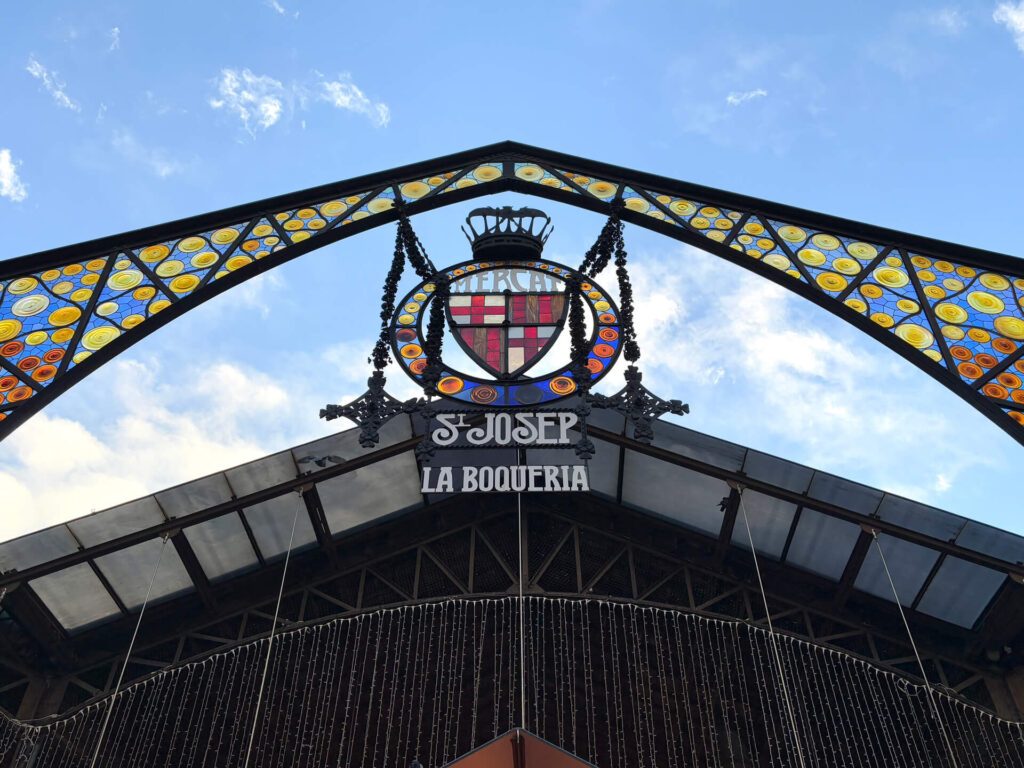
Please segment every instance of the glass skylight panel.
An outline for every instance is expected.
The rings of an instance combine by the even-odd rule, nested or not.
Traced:
[[[556,466],[567,465],[571,466],[587,464],[590,490],[614,499],[618,486],[618,465],[619,447],[598,439],[591,438],[595,448],[595,455],[587,463],[580,459],[572,448],[564,449],[526,449],[525,454],[525,465],[551,465]]]
[[[207,577],[211,582],[259,565],[258,560],[242,524],[241,520],[237,514],[227,514],[184,529],[184,533]]]
[[[855,482],[821,472],[815,472],[807,494],[813,498],[868,516],[878,508],[883,496],[883,492]]]
[[[742,447],[720,439],[665,422],[656,422],[654,426],[655,437],[653,443],[657,447],[721,468],[737,470],[743,465],[746,449]]]
[[[283,555],[287,549],[292,527],[292,521],[295,520],[293,550],[300,550],[315,544],[316,538],[303,498],[297,493],[291,493],[245,508],[243,513],[249,525],[260,552],[267,561]],[[294,516],[298,507],[298,518]]]
[[[168,517],[181,517],[229,501],[232,497],[231,491],[223,474],[217,473],[155,494],[156,499]]]
[[[1006,579],[1006,574],[947,555],[917,607],[918,611],[966,628],[972,628]]]
[[[23,570],[77,551],[79,547],[73,536],[64,525],[58,525],[0,544],[0,572],[15,570]]]
[[[194,586],[172,542],[168,542],[161,557],[160,551],[163,544],[162,539],[151,539],[134,546],[105,555],[96,559],[96,564],[125,606],[130,610],[142,606],[158,563],[159,567],[150,597],[151,604],[189,591]]]
[[[285,451],[227,470],[223,473],[235,495],[239,497],[248,495],[296,478],[299,474],[293,457],[290,451]]]
[[[84,547],[89,547],[161,524],[166,521],[158,503],[152,495],[114,507],[71,521],[67,525]]]
[[[747,513],[751,535],[754,541],[755,548],[759,553],[776,558],[781,556],[797,507],[796,505],[757,492],[746,490],[743,494],[743,505]],[[738,514],[733,531],[732,543],[749,552],[750,542],[741,510]]]
[[[955,542],[961,546],[1010,562],[1024,562],[1024,538],[975,521],[968,521]]]
[[[838,580],[842,574],[861,530],[858,525],[826,515],[810,509],[803,508],[787,555],[786,562],[833,580]]]
[[[911,605],[939,556],[937,551],[882,533],[878,540],[901,603],[905,606]],[[855,581],[855,588],[894,603],[892,587],[885,573],[882,561],[873,543]]]
[[[743,472],[752,478],[792,491],[800,493],[806,493],[814,474],[813,469],[757,451],[748,449],[743,466]]]
[[[316,484],[330,529],[337,534],[369,521],[415,506],[422,504],[419,470],[412,452],[409,451]]]
[[[933,537],[943,541],[949,541],[955,539],[967,521],[963,518],[941,510],[900,497],[886,494],[878,509],[878,514],[881,519],[895,524],[907,529]]]
[[[623,503],[644,510],[653,512],[712,535],[717,535],[721,527],[723,516],[719,503],[729,494],[729,487],[725,482],[627,449],[624,463],[623,486]]]
[[[380,441],[373,449],[365,449],[359,445],[360,430],[356,427],[292,449],[291,453],[300,472],[315,471],[322,468],[311,462],[301,463],[301,459],[310,457],[323,458],[334,456],[342,461],[346,461],[363,456],[410,438],[412,436],[410,420],[407,415],[400,415],[382,425],[378,433]],[[338,462],[332,461],[326,465],[330,466]]]
[[[117,604],[87,563],[81,563],[31,581],[29,585],[60,624],[67,630],[73,632],[113,618],[120,614]]]

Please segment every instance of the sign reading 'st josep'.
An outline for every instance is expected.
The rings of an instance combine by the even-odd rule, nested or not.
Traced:
[[[481,414],[477,419],[467,419],[466,412],[445,412],[434,415],[437,425],[430,433],[430,440],[437,448],[491,448],[512,447],[571,448],[574,443],[569,432],[580,422],[577,414],[570,411],[539,411],[535,412],[494,412]],[[426,493],[588,491],[589,485],[586,466],[567,465],[550,465],[423,466],[421,492]]]

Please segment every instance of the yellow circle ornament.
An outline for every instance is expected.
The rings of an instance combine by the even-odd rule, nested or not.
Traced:
[[[935,274],[929,270],[922,270],[918,272],[918,278],[923,282],[934,282],[936,278]]]
[[[185,265],[181,260],[170,260],[162,263],[155,270],[156,274],[161,277],[172,277],[184,271]]]
[[[1008,279],[1001,275],[993,273],[983,273],[979,279],[983,286],[991,290],[998,291],[1006,290],[1010,287],[1010,283]]]
[[[189,292],[196,288],[199,284],[200,280],[197,276],[189,274],[177,276],[170,282],[168,286],[172,292],[180,294]]]
[[[862,242],[852,242],[846,246],[847,251],[856,258],[865,260],[875,258],[878,254],[878,249],[869,244]]]
[[[723,242],[726,238],[726,233],[722,231],[718,230],[710,230],[705,233],[706,237],[716,242]]]
[[[230,228],[224,228],[212,233],[211,240],[214,244],[225,245],[234,241],[239,235],[238,229]]]
[[[803,248],[796,254],[800,261],[810,266],[821,266],[826,262],[827,258],[821,251],[811,248]]]
[[[956,268],[956,273],[962,277],[967,278],[972,278],[977,274],[975,269],[965,266],[961,266]]]
[[[885,264],[892,267],[901,268],[903,267],[903,261],[898,257],[894,256],[890,256],[885,259]]]
[[[980,291],[973,291],[968,293],[966,298],[969,305],[977,311],[987,314],[999,314],[1005,310],[1005,305],[1003,300],[991,294]]]
[[[943,286],[948,290],[952,292],[956,292],[961,290],[964,288],[964,284],[959,278],[945,278],[942,282]]]
[[[335,217],[341,214],[346,208],[345,204],[340,201],[331,201],[324,204],[320,207],[320,214],[327,217]],[[253,231],[253,233],[260,237],[265,236],[256,232],[257,227]],[[270,234],[268,232],[264,234]]]
[[[586,188],[590,193],[599,198],[604,199],[612,197],[616,192],[618,188],[615,184],[605,181],[594,181]]]
[[[124,328],[129,329],[133,328],[143,322],[145,318],[139,314],[132,314],[126,317],[125,317],[121,324]]]
[[[81,283],[84,285],[91,286],[99,283],[100,275],[93,273],[84,275],[81,279]]]
[[[961,324],[967,321],[968,317],[967,311],[963,308],[957,305],[950,303],[940,303],[935,308],[935,314],[942,320],[950,323]]]
[[[807,233],[799,227],[791,225],[787,225],[778,228],[777,233],[785,241],[793,243],[803,242],[807,237]]]
[[[372,213],[380,213],[392,209],[394,206],[394,200],[390,198],[377,198],[369,202],[366,208]]]
[[[206,241],[202,238],[193,236],[182,239],[177,246],[178,250],[188,253],[198,251],[206,245]]]
[[[415,317],[410,314],[401,314],[398,319],[398,323],[402,325],[412,325],[415,321]]]
[[[51,313],[48,319],[51,325],[59,327],[70,325],[75,322],[81,317],[82,313],[78,307],[66,306],[58,309]]]
[[[493,165],[481,165],[473,172],[473,176],[481,182],[487,182],[499,178],[501,175],[501,169]]]
[[[816,277],[816,281],[819,286],[825,290],[832,292],[838,292],[842,290],[848,285],[848,281],[840,275],[833,272],[823,272]]]
[[[946,261],[935,261],[934,266],[935,270],[941,272],[945,273],[949,273],[954,271],[954,267],[950,262]]]
[[[145,286],[135,290],[132,295],[134,299],[141,301],[147,301],[153,297],[156,293],[156,289],[151,286]]]
[[[155,314],[165,309],[170,306],[171,302],[166,299],[160,299],[152,302],[149,306],[149,311],[151,314]]]
[[[881,327],[888,328],[894,326],[894,320],[890,315],[880,312],[870,314],[870,319]]]
[[[930,331],[919,325],[911,323],[905,323],[897,327],[894,333],[905,342],[918,349],[925,349],[931,346],[934,341],[933,335]]]
[[[697,210],[695,205],[689,201],[680,199],[672,202],[669,207],[671,211],[677,215],[685,217],[693,215]]]
[[[120,335],[120,331],[112,326],[101,326],[90,330],[83,335],[81,343],[84,348],[91,351],[95,351],[105,346],[115,339]]]
[[[88,351],[80,351],[75,354],[72,359],[75,364],[79,364],[91,356],[92,353]]]
[[[938,286],[927,286],[923,289],[926,296],[933,299],[941,299],[946,297],[946,291],[942,288]]]
[[[942,357],[941,353],[937,350],[931,349],[925,349],[923,353],[932,360],[936,362],[942,362]]]
[[[867,298],[872,299],[880,298],[883,294],[882,290],[879,286],[872,284],[865,284],[860,287],[860,293]]]
[[[744,231],[752,235],[757,236],[763,234],[765,230],[763,226],[759,223],[755,222],[748,222],[743,227]]]
[[[836,250],[841,244],[838,238],[828,234],[817,234],[811,237],[811,242],[819,248],[826,250]]]
[[[219,259],[219,255],[212,251],[204,251],[191,257],[190,262],[193,267],[200,268],[206,268],[212,266]]]
[[[897,301],[897,308],[906,313],[916,313],[920,308],[916,301],[905,299],[901,299]]]
[[[126,271],[115,273],[108,278],[107,285],[113,290],[118,290],[118,291],[131,289],[136,287],[142,283],[144,277],[141,271],[137,270],[126,270]]]
[[[51,282],[59,277],[60,277],[60,271],[55,269],[51,269],[43,272],[39,277],[45,282]]]
[[[1024,320],[1011,316],[1002,316],[995,319],[993,324],[996,331],[1002,335],[1015,340],[1024,340]]]
[[[31,294],[15,301],[11,308],[11,312],[16,316],[23,317],[29,317],[40,313],[46,309],[49,305],[50,301],[48,297],[42,294]]]
[[[160,261],[170,254],[170,250],[166,245],[160,244],[145,247],[140,253],[139,256],[142,261],[146,263],[154,263]]]
[[[53,332],[51,337],[54,343],[62,344],[70,340],[74,335],[74,330],[70,328],[62,328]]]
[[[756,242],[757,247],[761,249],[766,252],[772,250],[776,245],[774,241],[768,238],[759,238]]]
[[[243,267],[253,262],[252,258],[246,255],[239,254],[229,258],[225,264],[226,269],[230,271],[234,271]]]
[[[430,186],[422,181],[411,181],[400,186],[400,191],[404,197],[412,199],[418,199],[430,192]]]
[[[20,321],[11,319],[0,320],[0,342],[5,342],[16,337],[21,332],[22,324]]]
[[[36,331],[29,334],[25,337],[25,342],[27,345],[34,346],[41,344],[47,341],[49,335],[44,331]]]
[[[832,268],[839,273],[852,276],[858,274],[862,268],[860,263],[853,259],[845,257],[837,257],[832,264]]]
[[[900,288],[906,286],[909,282],[909,278],[906,273],[901,270],[891,267],[879,267],[874,270],[873,275],[876,281],[885,286],[891,288]]]
[[[987,343],[991,340],[991,336],[988,331],[977,328],[972,328],[967,332],[967,336],[973,340],[982,343]]]
[[[21,295],[29,293],[38,285],[38,281],[32,277],[23,277],[15,280],[8,284],[7,290],[9,294],[17,295]]]
[[[721,215],[721,210],[717,208],[712,206],[706,206],[701,208],[699,212],[703,216],[710,218],[714,218]]]
[[[845,305],[861,314],[867,310],[867,304],[863,300],[855,298],[849,298],[844,301]]]
[[[690,225],[696,229],[701,230],[706,229],[710,226],[710,222],[707,218],[700,216],[694,216],[690,221]]]
[[[645,199],[633,196],[625,199],[624,204],[627,209],[641,213],[645,213],[650,209],[650,204]],[[710,225],[706,223],[703,229]]]
[[[914,256],[910,259],[912,264],[919,269],[925,269],[931,266],[931,260],[927,258],[920,256]]]
[[[786,270],[792,266],[788,258],[778,253],[773,253],[765,256],[762,262],[780,270]]]
[[[93,291],[86,288],[82,288],[72,292],[69,298],[76,302],[84,302],[91,298]]]
[[[108,301],[100,304],[96,309],[97,314],[104,317],[109,316],[117,312],[119,308],[117,302]]]
[[[516,169],[515,174],[518,178],[528,181],[536,181],[544,177],[544,172],[539,166],[530,164],[519,167]]]
[[[715,220],[714,225],[717,229],[724,230],[731,229],[735,223],[731,219],[725,218],[720,218]],[[651,214],[655,213],[653,210]]]
[[[55,294],[64,295],[72,291],[74,284],[69,281],[61,281],[54,285],[52,289]]]

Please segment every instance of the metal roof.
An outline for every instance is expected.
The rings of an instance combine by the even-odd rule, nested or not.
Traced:
[[[760,555],[835,583],[839,592],[867,594],[891,603],[893,596],[865,528],[877,529],[902,603],[916,612],[965,630],[977,629],[988,607],[1010,576],[1024,577],[1024,537],[770,455],[668,423],[658,423],[652,446],[629,439],[620,415],[597,412],[589,432],[598,449],[590,464],[591,494],[657,516],[734,547],[750,548],[737,503],[721,504],[730,494],[730,481],[741,482],[751,531]],[[59,626],[69,634],[81,633],[135,611],[143,602],[160,548],[160,535],[170,533],[175,546],[166,549],[151,600],[165,602],[261,567],[283,556],[297,504],[302,506],[295,533],[296,551],[439,499],[420,495],[414,424],[404,414],[383,427],[380,446],[369,452],[358,447],[358,430],[349,430],[0,544],[0,589],[18,584],[34,593]],[[575,462],[572,451],[526,450],[526,463]],[[479,459],[469,452],[441,452],[434,463],[471,463]],[[345,460],[321,469],[302,458],[330,455]],[[515,463],[515,452],[488,451],[488,460]]]

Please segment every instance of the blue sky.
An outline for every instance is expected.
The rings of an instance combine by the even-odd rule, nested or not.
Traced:
[[[0,120],[0,260],[399,165],[507,138],[933,237],[1017,255],[1024,168],[1024,2],[936,3],[517,3],[513,11],[476,3],[363,5],[244,0],[236,2],[18,4],[1,9],[0,89],[6,105]],[[320,250],[216,299],[153,335],[64,396],[0,445],[0,539],[101,508],[334,430],[316,419],[318,407],[362,391],[379,290],[394,236],[387,228]],[[825,311],[720,260],[629,226],[626,241],[635,260],[646,376],[660,393],[690,401],[689,426],[1024,533],[1018,494],[1022,447],[930,378]],[[601,227],[597,216],[545,202],[556,226],[547,255],[576,264]],[[437,263],[460,261],[469,253],[458,225],[470,206],[418,216],[413,222]]]

